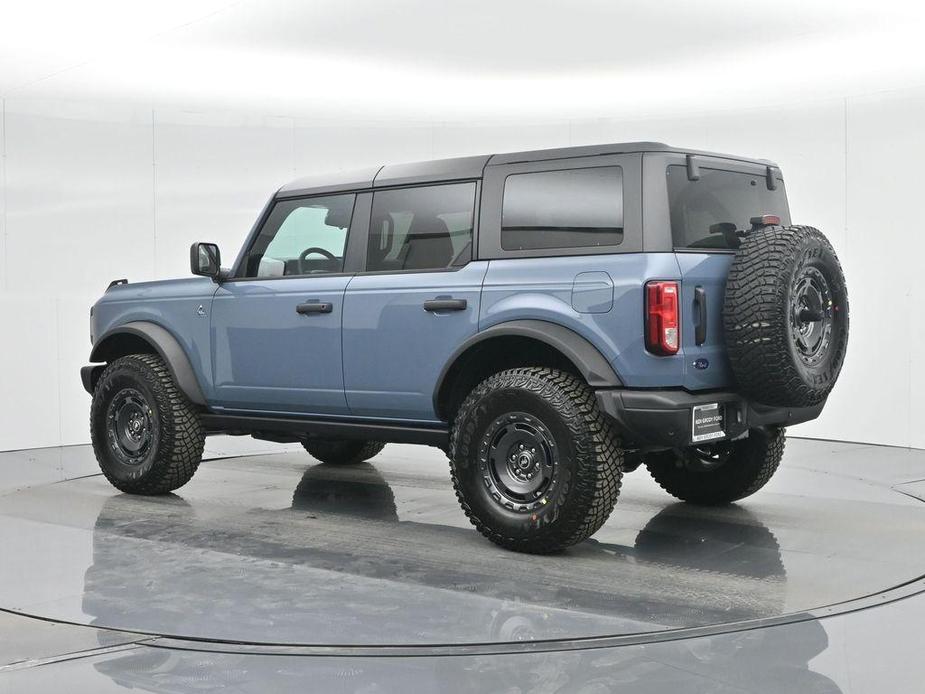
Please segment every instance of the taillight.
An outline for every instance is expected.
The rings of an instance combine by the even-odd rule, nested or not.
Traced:
[[[766,214],[750,218],[750,222],[753,231],[769,226],[778,226],[782,223],[779,215]]]
[[[657,355],[672,355],[678,352],[680,342],[678,282],[670,281],[654,281],[646,283],[646,303],[645,310],[646,318],[645,333],[647,350]]]

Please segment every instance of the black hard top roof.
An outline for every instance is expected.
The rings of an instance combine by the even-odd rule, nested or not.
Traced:
[[[770,161],[675,147],[656,142],[631,142],[560,148],[443,159],[419,162],[395,164],[300,178],[283,186],[277,193],[277,197],[294,197],[321,193],[374,188],[407,184],[481,178],[486,166],[614,154],[649,152],[672,152],[730,159],[764,165],[775,165]]]

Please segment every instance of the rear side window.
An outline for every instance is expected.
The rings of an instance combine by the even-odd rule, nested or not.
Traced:
[[[750,218],[766,214],[778,215],[784,224],[790,224],[789,211],[783,181],[778,178],[776,190],[769,190],[764,174],[751,174],[714,169],[701,168],[699,180],[692,181],[688,179],[686,167],[674,165],[667,168],[667,182],[673,243],[676,248],[703,249],[728,249],[729,245],[719,226],[725,223],[734,224],[736,229],[742,230],[750,228]]]
[[[501,247],[506,250],[560,249],[619,245],[623,239],[623,190],[622,169],[618,167],[597,167],[510,175],[505,180],[502,207]]]
[[[476,186],[475,182],[379,191],[374,192],[367,258],[367,271],[393,271],[439,269],[466,264],[471,258],[473,219]]]

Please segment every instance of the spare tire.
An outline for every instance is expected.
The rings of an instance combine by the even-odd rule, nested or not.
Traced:
[[[733,373],[744,395],[757,402],[773,406],[799,407],[815,405],[825,400],[835,383],[843,363],[847,347],[849,314],[846,285],[841,266],[831,245],[820,231],[809,226],[765,227],[746,234],[737,252],[727,277],[724,304],[724,325],[727,350]]]

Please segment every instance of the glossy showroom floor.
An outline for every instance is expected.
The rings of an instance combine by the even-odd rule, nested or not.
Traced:
[[[138,691],[496,692],[923,692],[922,625],[925,620],[925,451],[790,439],[782,469],[765,490],[735,507],[703,510],[674,502],[642,471],[628,475],[615,513],[596,537],[557,557],[538,557],[509,553],[486,542],[468,525],[451,491],[444,456],[435,449],[391,445],[370,464],[345,469],[318,464],[299,448],[218,437],[207,442],[207,459],[192,482],[171,497],[143,498],[120,495],[101,478],[87,446],[0,453],[0,692],[80,692]]]

